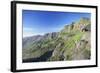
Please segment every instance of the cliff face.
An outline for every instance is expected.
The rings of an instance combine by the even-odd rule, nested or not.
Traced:
[[[63,28],[60,32],[56,32],[48,33],[43,36],[37,38],[37,39],[35,37],[35,40],[31,39],[33,41],[31,42],[30,42],[31,43],[24,47],[23,46],[22,52],[23,62],[32,62],[49,61],[55,61],[72,60],[83,60],[90,59],[91,57],[91,34],[90,36],[91,30],[91,26],[90,19],[84,18],[79,19],[81,20],[72,23],[72,24],[64,26],[64,30]],[[22,42],[27,43],[28,41],[28,40]],[[40,40],[37,40],[38,38]],[[23,40],[25,40],[24,38]],[[23,44],[25,45],[27,44],[25,44]]]

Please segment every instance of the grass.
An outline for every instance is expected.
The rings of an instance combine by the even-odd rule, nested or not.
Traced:
[[[75,42],[76,44],[79,40],[80,41],[81,38],[84,32],[77,32],[76,34],[70,37],[66,40],[64,40],[65,48],[74,48],[75,46]],[[70,35],[69,33],[68,35]]]
[[[84,33],[85,32],[77,32],[72,34],[76,34],[70,37],[69,38],[69,39],[64,41],[64,46],[62,50],[61,48],[61,51],[65,51],[66,56],[68,60],[71,60],[71,57],[73,53],[74,48],[76,47],[76,43],[78,43],[79,42],[81,38]],[[69,35],[70,35],[70,34],[69,33]]]

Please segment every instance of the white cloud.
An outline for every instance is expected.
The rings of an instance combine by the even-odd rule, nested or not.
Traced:
[[[28,37],[36,35],[44,35],[44,32],[39,32],[41,31],[34,28],[28,27],[23,27],[23,37]]]
[[[23,30],[23,37],[27,37],[32,36],[34,35],[33,30],[32,28],[28,27],[24,27]]]
[[[27,37],[35,35],[34,34],[30,32],[25,32],[24,34],[23,32],[23,37]]]

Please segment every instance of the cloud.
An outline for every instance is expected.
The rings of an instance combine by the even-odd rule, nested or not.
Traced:
[[[23,32],[23,37],[27,37],[35,35],[34,34],[30,32],[25,32],[24,34]]]
[[[34,34],[33,29],[29,27],[23,27],[23,37],[27,37],[35,35]]]
[[[23,27],[23,37],[28,37],[36,35],[45,35],[43,34],[45,33],[40,30],[35,28],[29,27]]]

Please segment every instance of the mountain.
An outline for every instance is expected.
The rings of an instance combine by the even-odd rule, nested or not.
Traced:
[[[25,37],[23,39],[23,43],[22,44],[24,49],[29,45],[36,41],[40,40],[42,36],[40,35],[35,35],[37,36]]]
[[[56,61],[77,60],[86,60],[91,58],[91,26],[90,19],[86,18],[81,18],[81,19],[75,22],[73,22],[69,25],[65,25],[63,29],[62,30],[58,32],[54,32],[48,33],[42,36],[39,35],[26,38],[23,38],[23,42],[22,57],[24,63],[29,62],[34,62],[51,61]]]

